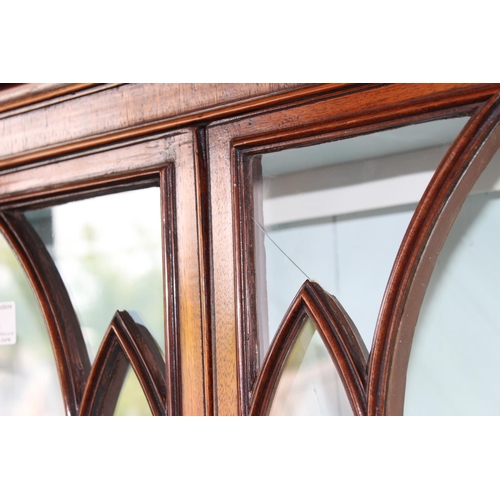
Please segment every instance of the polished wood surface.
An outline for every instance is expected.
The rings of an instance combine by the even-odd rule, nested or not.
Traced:
[[[3,173],[0,177],[0,211],[5,214],[15,211],[42,207],[92,196],[154,185],[160,186],[163,215],[162,220],[165,303],[165,343],[168,353],[166,358],[167,410],[168,414],[205,415],[205,366],[203,360],[204,324],[206,311],[201,307],[205,300],[201,295],[206,274],[197,235],[203,233],[198,220],[203,209],[197,203],[197,156],[194,131],[187,129],[157,135],[141,141],[132,141],[117,148],[101,148],[90,153],[41,163]],[[53,307],[69,310],[67,305],[57,301]],[[47,291],[52,298],[52,291]]]
[[[56,362],[65,410],[67,415],[77,415],[79,410],[90,369],[90,361],[77,317],[65,286],[59,273],[45,245],[34,229],[22,214],[2,212],[0,216],[0,229],[13,249],[27,275],[42,311],[48,330]]]
[[[474,113],[500,90],[500,85],[422,84],[396,84],[357,87],[332,93],[326,98],[286,105],[274,111],[252,114],[242,118],[224,120],[208,126],[211,218],[213,234],[218,236],[213,241],[214,262],[212,267],[213,295],[213,320],[216,360],[214,385],[217,396],[217,410],[219,414],[245,414],[254,380],[253,366],[259,363],[258,354],[250,345],[255,342],[256,316],[255,300],[255,281],[249,274],[254,256],[253,213],[249,204],[251,190],[245,180],[245,172],[249,165],[245,158],[281,149],[308,145],[445,117],[463,116]],[[374,409],[370,406],[368,414]]]
[[[280,325],[265,360],[253,394],[250,415],[267,415],[269,410],[286,361],[306,318],[310,318],[321,337],[329,353],[343,383],[355,415],[366,415],[366,369],[368,352],[354,324],[341,305],[335,298],[327,293],[316,283],[307,280],[300,289],[293,300]]]
[[[2,137],[0,144],[0,169],[54,156],[187,125],[280,103],[289,100],[323,93],[329,88],[343,86],[338,84],[326,86],[298,84],[129,84],[118,86],[89,95],[72,95],[71,99],[55,105],[12,116],[0,117]]]
[[[500,145],[500,96],[495,95],[473,115],[442,161],[415,211],[400,248],[387,286],[376,328],[369,368],[369,413],[377,415],[403,415],[406,375],[413,336],[421,306],[438,256],[461,207],[476,181]]]
[[[101,344],[91,369],[83,397],[79,414],[88,416],[113,415],[123,384],[129,363],[134,371],[141,385],[153,415],[161,416],[166,414],[166,392],[165,361],[154,339],[148,330],[142,325],[137,324],[126,311],[117,311],[113,318]]]
[[[233,415],[265,412],[279,371],[295,331],[289,328],[272,350],[274,358],[262,365],[264,291],[256,279],[263,266],[255,257],[255,247],[262,244],[251,220],[262,217],[254,188],[259,181],[259,154],[319,143],[446,117],[473,116],[439,167],[412,220],[391,275],[379,319],[374,346],[367,363],[362,345],[354,341],[356,328],[339,329],[321,322],[331,339],[330,353],[339,371],[356,414],[401,414],[404,395],[404,381],[414,327],[425,288],[433,263],[468,191],[497,145],[497,102],[500,84],[47,84],[26,85],[0,90],[0,198],[1,228],[20,258],[46,312],[45,316],[59,359],[61,380],[68,413],[78,413],[87,375],[71,380],[62,367],[71,362],[72,356],[85,356],[57,339],[67,318],[56,318],[57,314],[71,315],[70,306],[47,285],[57,280],[47,265],[39,263],[38,247],[20,219],[22,211],[116,191],[158,185],[161,193],[166,354],[164,396],[148,398],[156,414],[183,415]],[[114,371],[103,362],[99,376],[110,376],[108,389],[98,383],[99,391],[117,392],[130,358],[118,353],[113,359]],[[103,396],[101,402],[88,406],[84,413],[112,413],[115,404]],[[287,322],[303,313],[306,293],[293,304]],[[338,318],[324,298],[314,314]],[[90,367],[80,360],[83,372],[88,374]],[[325,294],[310,283],[311,292]],[[162,384],[142,378],[145,385]],[[116,334],[108,335],[116,343]]]
[[[70,84],[64,83],[31,83],[29,84],[17,84],[5,89],[0,89],[0,113],[5,114],[5,112],[16,109],[25,108],[36,103],[42,103],[41,106],[45,106],[49,105],[48,101],[60,96],[70,96],[74,93],[98,86],[97,84],[91,83]]]

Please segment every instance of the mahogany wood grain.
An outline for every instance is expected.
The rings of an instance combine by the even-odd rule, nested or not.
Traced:
[[[127,371],[128,363],[132,367],[140,383],[153,415],[157,416],[166,415],[166,393],[165,364],[161,352],[154,339],[145,326],[136,323],[126,311],[117,311],[114,316],[101,344],[93,364],[84,393],[79,415],[113,415]]]
[[[369,413],[379,415],[403,415],[406,375],[414,332],[423,299],[439,254],[464,201],[478,178],[500,145],[500,96],[495,95],[476,112],[456,139],[436,171],[413,216],[398,253],[385,293],[377,323],[369,367]]]
[[[177,289],[177,250],[175,204],[175,176],[174,169],[170,166],[160,171],[161,208],[163,222],[162,227],[162,257],[164,300],[164,313],[165,348],[167,389],[167,397],[166,410],[169,415],[177,415],[181,412],[182,404],[181,396],[182,392],[180,374],[179,319]]]
[[[476,114],[453,147],[425,195],[402,247],[385,298],[372,357],[367,402],[365,392],[366,357],[352,354],[363,347],[341,342],[334,356],[357,414],[400,413],[410,343],[423,292],[414,283],[427,280],[433,268],[419,263],[436,257],[464,197],[497,143],[493,102],[480,110],[500,89],[500,84],[243,84],[128,84],[111,87],[89,87],[14,87],[0,92],[0,208],[5,232],[18,210],[39,207],[95,195],[154,184],[161,188],[166,342],[165,395],[168,414],[248,414],[260,364],[258,337],[263,327],[258,325],[263,298],[255,275],[262,271],[262,263],[255,259],[255,245],[259,244],[251,217],[260,218],[254,204],[253,187],[258,180],[258,156],[267,152],[329,141],[439,118]],[[110,377],[111,393],[118,394],[128,361],[120,355],[112,357],[116,372]],[[50,278],[28,269],[31,257],[22,257],[32,284],[44,301]],[[260,374],[257,390],[271,395],[275,376],[270,367]],[[24,251],[16,236],[10,237],[19,254],[37,249],[31,239]],[[76,412],[84,383],[80,383],[68,411]],[[100,409],[109,413],[114,405],[107,401]],[[48,323],[56,312],[46,304]],[[283,348],[274,348],[281,364]],[[341,338],[355,338],[354,329]],[[321,315],[330,309],[322,301]]]
[[[213,322],[215,349],[215,387],[218,414],[242,414],[247,407],[248,393],[254,375],[252,367],[258,365],[258,353],[250,345],[255,339],[255,306],[251,304],[255,280],[246,272],[252,267],[254,233],[253,224],[249,223],[253,214],[248,202],[253,193],[245,185],[245,157],[286,148],[304,146],[446,117],[461,116],[471,113],[500,90],[500,84],[395,84],[369,87],[354,87],[305,102],[290,103],[268,112],[261,111],[243,117],[223,120],[208,126],[210,201],[213,238],[212,249]],[[246,344],[248,348],[242,348],[241,343]]]
[[[163,134],[135,144],[123,144],[121,148],[103,148],[75,157],[64,157],[3,173],[1,177],[0,188],[0,204],[4,206],[47,197],[53,197],[73,191],[83,191],[96,188],[100,185],[108,186],[113,182],[126,182],[135,178],[158,174],[159,168],[168,164],[176,156],[170,151],[180,142],[184,140],[186,132],[182,131],[179,133]]]
[[[326,292],[316,283],[306,280],[293,300],[280,325],[265,360],[252,399],[250,415],[268,415],[284,366],[306,318],[310,318],[326,346],[343,384],[355,415],[366,415],[366,369],[368,352],[353,322],[337,300]]]
[[[345,88],[345,84],[312,85],[306,84],[127,84],[39,109],[20,115],[7,117],[0,121],[2,140],[0,144],[0,169],[10,167],[106,144],[184,126],[263,107],[323,93],[329,90]]]
[[[210,313],[203,308],[205,277],[203,253],[199,246],[202,236],[200,217],[204,208],[199,205],[197,180],[198,160],[195,144],[195,131],[189,129],[165,133],[144,139],[98,149],[84,154],[43,162],[25,168],[4,172],[0,177],[0,210],[25,209],[51,205],[93,195],[103,194],[155,184],[160,186],[162,199],[163,263],[165,275],[165,315],[167,356],[166,363],[168,390],[168,412],[172,414],[205,415],[205,368],[203,358],[203,338],[207,336],[205,315]]]
[[[239,200],[233,200],[233,172],[231,165],[233,151],[231,147],[231,136],[229,128],[217,129],[217,144],[214,148],[214,130],[208,130],[209,156],[210,216],[212,239],[212,262],[211,273],[212,295],[212,318],[214,349],[214,382],[215,414],[220,415],[239,415],[239,393],[237,376],[239,363],[237,352],[237,335],[244,335],[237,327],[241,309],[241,302],[237,300],[235,267],[238,250],[234,230],[233,211],[236,211]]]
[[[423,121],[444,110],[448,110],[451,116],[460,112],[465,113],[479,102],[483,102],[500,90],[500,84],[395,84],[393,85],[364,89],[364,87],[353,88],[350,92],[329,98],[325,97],[312,104],[289,106],[279,111],[252,115],[240,120],[229,120],[221,122],[233,130],[233,147],[244,148],[273,144],[276,150],[295,143],[298,138],[307,137],[314,143],[313,137],[318,136],[315,141],[322,141],[321,135],[327,134],[331,138],[346,138],[353,134],[357,135],[365,128],[378,123],[381,128],[388,128],[383,122],[389,122],[395,126],[412,121],[411,117],[417,116]]]
[[[200,126],[197,130],[195,148],[197,155],[196,185],[198,202],[197,206],[199,226],[200,256],[200,267],[201,279],[200,283],[201,297],[201,322],[203,334],[203,358],[205,387],[205,415],[214,415],[215,411],[214,384],[213,376],[214,368],[214,361],[212,329],[211,302],[212,293],[210,268],[212,264],[210,251],[211,245],[208,175],[208,153],[205,128]]]
[[[15,109],[25,108],[36,103],[40,103],[46,101],[44,105],[48,105],[46,102],[60,96],[70,96],[75,93],[97,86],[99,84],[91,83],[78,83],[74,84],[62,83],[30,83],[26,84],[17,84],[5,89],[0,89],[0,113]]]
[[[21,213],[14,213],[0,212],[0,229],[13,249],[27,275],[36,297],[40,305],[48,330],[56,362],[66,414],[71,415],[77,415],[90,369],[90,362],[78,320],[65,286],[53,261],[40,237]]]
[[[203,251],[200,247],[203,241],[203,231],[200,218],[202,208],[198,196],[199,187],[197,177],[199,170],[195,130],[190,130],[183,139],[179,138],[174,149],[172,148],[175,176],[175,212],[176,224],[177,270],[176,296],[178,301],[180,362],[180,372],[182,392],[182,415],[204,415],[207,407],[207,398],[213,398],[210,394],[205,394],[206,383],[205,379],[206,367],[204,363],[203,345],[206,338],[207,312],[204,306],[205,302],[205,276],[206,272]]]

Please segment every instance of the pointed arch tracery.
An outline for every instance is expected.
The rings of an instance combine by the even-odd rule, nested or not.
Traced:
[[[422,302],[438,256],[461,207],[477,180],[500,145],[500,95],[495,95],[477,110],[450,148],[432,178],[414,214],[401,245],[390,276],[378,318],[368,370],[368,413],[373,415],[402,414],[403,410],[406,378],[412,341]]]
[[[267,414],[285,364],[304,322],[308,318],[312,321],[325,345],[341,379],[355,414],[366,415],[366,368],[368,352],[354,324],[337,299],[327,293],[316,283],[306,280],[298,292],[284,317],[267,355],[253,393],[250,414],[255,415]]]

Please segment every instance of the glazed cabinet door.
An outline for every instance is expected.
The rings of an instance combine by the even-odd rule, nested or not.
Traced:
[[[0,391],[1,414],[134,415],[206,414],[203,348],[205,341],[203,259],[200,249],[199,177],[195,133],[192,129],[185,129],[1,171],[0,182]]]
[[[494,285],[498,264],[495,251],[496,163],[499,85],[405,85],[360,86],[304,102],[213,124],[207,130],[209,158],[213,266],[214,406],[217,414],[288,415],[368,415],[496,412],[500,395],[491,383],[499,358],[498,287]],[[471,403],[457,408],[458,395]],[[491,165],[481,179],[477,180],[487,163]],[[481,271],[466,271],[474,263]],[[466,253],[471,246],[484,249]]]

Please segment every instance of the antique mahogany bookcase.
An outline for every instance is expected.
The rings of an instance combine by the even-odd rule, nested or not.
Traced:
[[[496,153],[500,143],[500,84],[3,84],[0,88],[0,408],[1,414],[113,415],[122,403],[134,414],[134,404],[120,401],[131,376],[130,393],[142,399],[152,415],[352,414],[359,415],[441,414],[499,414],[500,400],[496,386],[500,353],[500,295],[497,284],[500,207],[497,215],[500,169]]]

